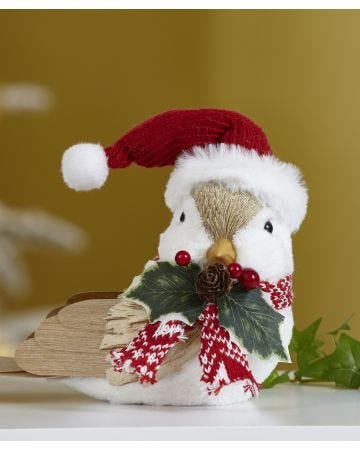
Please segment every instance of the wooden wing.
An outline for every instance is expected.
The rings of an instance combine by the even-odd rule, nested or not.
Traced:
[[[118,302],[119,292],[90,292],[76,295],[70,298],[66,306],[53,310],[41,324],[37,330],[17,349],[15,356],[16,364],[25,371],[36,375],[47,376],[81,376],[104,377],[108,366],[105,359],[106,351],[99,348],[104,334],[105,319],[109,309]]]
[[[76,295],[70,298],[65,306],[51,311],[39,327],[16,351],[15,360],[7,358],[0,358],[0,373],[25,374],[48,377],[61,377],[74,376],[107,378],[111,384],[120,385],[137,380],[137,376],[124,373],[113,372],[108,355],[111,349],[120,348],[128,344],[148,320],[147,312],[139,305],[122,298],[120,292],[89,292]],[[164,363],[159,371],[158,379],[180,369],[184,362],[199,351],[199,332],[196,328],[187,335],[188,339],[178,344],[170,351]]]

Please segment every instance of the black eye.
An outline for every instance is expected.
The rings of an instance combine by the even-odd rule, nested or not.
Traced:
[[[185,220],[185,214],[183,211],[180,216],[180,222],[184,222]]]
[[[273,231],[273,226],[271,222],[269,221],[267,221],[264,226],[264,229],[270,233],[274,232]]]

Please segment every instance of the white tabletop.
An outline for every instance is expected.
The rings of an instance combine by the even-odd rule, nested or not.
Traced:
[[[51,383],[41,379],[31,379],[0,376],[0,440],[78,440],[154,440],[239,440],[243,439],[266,440],[301,440],[305,439],[342,440],[360,440],[360,391],[337,389],[328,387],[289,385],[282,385],[262,392],[259,399],[229,407],[216,408],[196,407],[161,407],[114,405],[93,400],[73,391],[59,383]]]

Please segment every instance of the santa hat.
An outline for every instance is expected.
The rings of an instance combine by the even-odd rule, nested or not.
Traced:
[[[72,188],[79,191],[85,191],[100,187],[105,183],[110,169],[125,168],[133,162],[147,168],[175,165],[167,186],[165,194],[166,205],[174,212],[183,198],[189,195],[196,184],[209,181],[218,181],[235,190],[245,190],[256,196],[262,204],[270,207],[279,213],[294,232],[299,227],[305,215],[307,203],[307,192],[299,169],[290,163],[281,162],[273,155],[266,137],[262,130],[249,119],[235,112],[215,109],[199,109],[195,110],[174,110],[157,115],[132,129],[112,145],[104,149],[98,144],[80,143],[71,147],[63,153],[62,170],[65,183]]]

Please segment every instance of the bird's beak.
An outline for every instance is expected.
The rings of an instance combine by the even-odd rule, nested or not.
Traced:
[[[236,261],[236,251],[232,243],[229,239],[218,239],[209,249],[207,253],[207,260],[209,264],[216,262],[220,262],[227,266],[232,263]]]

